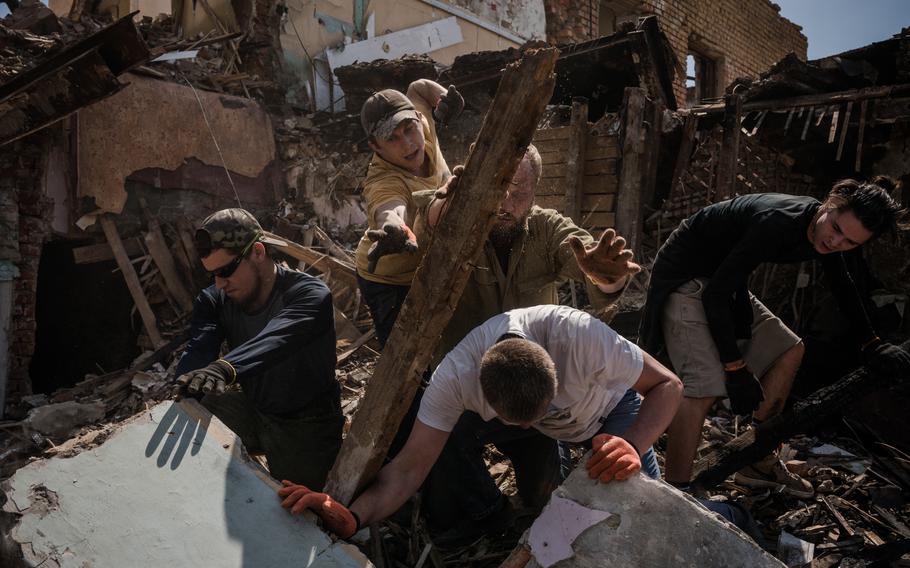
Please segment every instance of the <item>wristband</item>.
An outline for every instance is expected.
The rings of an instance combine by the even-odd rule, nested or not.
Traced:
[[[871,339],[864,343],[861,347],[861,351],[865,351],[868,347],[877,343],[881,342],[881,339],[877,336],[873,336]]]
[[[634,449],[637,455],[641,458],[641,453],[639,449],[633,442],[629,440],[624,438],[627,443]]]
[[[237,373],[235,368],[231,363],[224,359],[219,359],[217,360],[227,365],[231,371],[232,376],[230,382],[227,383],[227,386],[233,385],[236,381],[237,377]]]
[[[724,365],[724,372],[732,372],[740,370],[746,367],[745,361],[740,361],[739,363],[727,364]]]

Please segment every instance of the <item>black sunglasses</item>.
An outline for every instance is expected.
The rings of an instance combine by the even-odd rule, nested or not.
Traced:
[[[213,278],[220,278],[225,279],[230,278],[239,266],[243,259],[251,249],[252,245],[258,241],[259,235],[256,235],[244,248],[237,257],[236,257],[229,263],[217,269],[208,272],[209,276]]]

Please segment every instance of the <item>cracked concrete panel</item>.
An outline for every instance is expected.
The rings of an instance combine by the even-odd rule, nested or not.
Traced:
[[[585,468],[581,464],[554,493],[547,509],[555,509],[556,513],[539,517],[529,531],[529,544],[534,555],[527,567],[590,568],[605,566],[663,566],[705,568],[779,568],[784,566],[731,524],[702,507],[695,500],[664,483],[639,474],[628,480],[603,484],[588,478]],[[571,518],[573,530],[566,532],[567,518]],[[563,554],[551,554],[554,548]]]
[[[9,539],[19,546],[27,566],[92,567],[156,566],[283,567],[308,566],[359,567],[373,566],[355,548],[335,543],[306,518],[292,516],[280,507],[273,480],[247,458],[237,437],[193,400],[179,403],[165,402],[119,426],[104,443],[67,459],[54,458],[30,463],[3,484],[8,499],[2,509],[13,521]]]
[[[98,208],[109,212],[120,213],[126,200],[124,181],[134,172],[151,168],[174,172],[198,162],[218,171],[226,196],[233,197],[227,177],[223,172],[222,158],[233,176],[254,179],[264,175],[276,156],[274,133],[268,115],[255,103],[246,99],[196,90],[205,112],[204,116],[193,90],[185,85],[128,74],[124,76],[131,84],[117,94],[78,112],[78,195],[93,197]],[[256,185],[234,179],[243,202],[263,202],[262,198],[254,193]],[[206,124],[206,117],[218,142],[217,148]],[[185,189],[197,189],[189,184]]]

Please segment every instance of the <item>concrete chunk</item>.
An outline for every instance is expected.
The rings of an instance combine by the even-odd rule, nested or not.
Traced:
[[[362,567],[372,566],[356,549],[334,542],[308,519],[292,516],[282,509],[275,493],[276,483],[259,467],[250,461],[235,435],[197,403],[188,400],[178,403],[166,402],[117,426],[114,433],[102,444],[67,459],[55,458],[34,462],[16,472],[3,486],[6,498],[0,526],[6,527],[0,565],[57,567],[196,566],[242,567],[261,566],[303,567],[312,566]]]
[[[605,484],[589,479],[583,466],[579,466],[554,493],[548,508],[555,506],[560,510],[553,514],[542,514],[529,531],[529,544],[534,555],[527,566],[531,568],[553,566],[557,568],[615,566],[718,568],[780,568],[784,566],[733,525],[707,510],[690,497],[667,484],[640,474],[626,481],[616,481]],[[571,546],[572,556],[551,563],[551,555],[535,551],[562,547]],[[587,525],[566,532],[566,514],[572,514]],[[589,512],[584,509],[604,512],[606,517]],[[574,502],[577,506],[567,507],[564,500]]]

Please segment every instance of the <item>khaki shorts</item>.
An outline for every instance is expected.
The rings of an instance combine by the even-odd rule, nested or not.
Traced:
[[[696,279],[685,283],[668,296],[664,309],[662,327],[667,351],[676,373],[684,383],[684,396],[693,398],[726,397],[725,381],[726,377],[720,357],[709,329],[701,297],[707,283],[706,279]],[[800,338],[750,293],[753,311],[753,319],[750,339],[737,342],[749,369],[758,377],[762,377],[782,354],[800,342]]]

